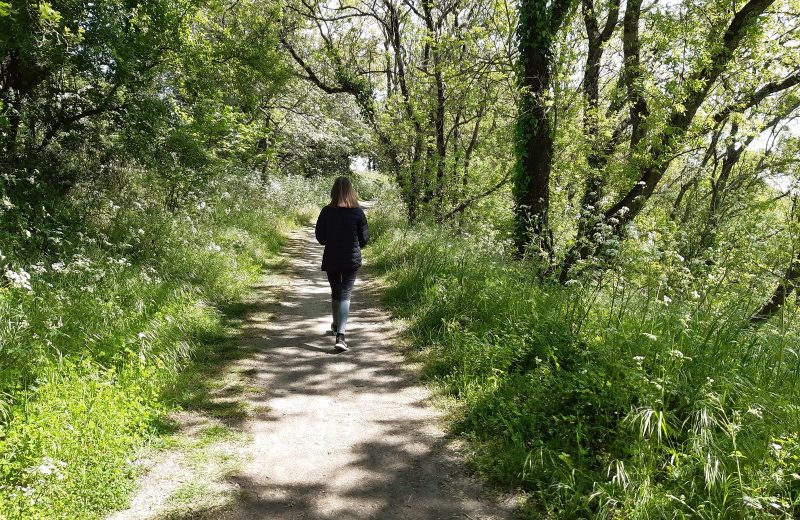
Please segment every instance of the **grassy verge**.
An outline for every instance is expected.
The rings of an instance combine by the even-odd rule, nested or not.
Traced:
[[[40,247],[27,247],[22,243],[8,247],[3,258],[5,284],[0,289],[0,396],[0,518],[94,518],[124,504],[133,484],[135,448],[158,429],[159,420],[176,401],[170,398],[186,380],[176,378],[204,351],[205,360],[226,333],[220,307],[239,301],[283,244],[284,231],[311,216],[305,208],[318,197],[306,182],[289,179],[275,182],[267,189],[247,178],[226,178],[193,204],[191,210],[167,213],[131,191],[131,200],[114,202],[100,196],[81,199],[106,201],[102,208],[69,207],[57,226],[32,231]]]
[[[785,518],[800,515],[800,410],[797,404],[800,379],[799,332],[793,321],[797,306],[787,309],[787,321],[755,331],[744,324],[748,308],[746,298],[713,299],[717,286],[671,288],[625,272],[613,272],[595,284],[570,283],[568,287],[541,284],[524,263],[509,260],[496,241],[476,236],[448,237],[436,229],[406,229],[393,213],[377,211],[370,216],[376,238],[370,260],[389,282],[388,302],[395,313],[410,320],[409,334],[424,360],[426,377],[457,404],[452,430],[468,439],[475,468],[500,487],[524,489],[530,497],[525,508],[531,518]]]

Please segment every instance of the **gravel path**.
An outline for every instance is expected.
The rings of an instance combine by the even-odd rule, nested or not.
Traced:
[[[480,485],[468,476],[438,424],[439,414],[429,403],[430,396],[396,350],[396,331],[379,303],[380,286],[361,270],[354,292],[347,338],[352,350],[341,354],[333,354],[333,337],[323,335],[330,323],[329,289],[324,273],[319,270],[322,248],[313,239],[313,230],[305,227],[292,235],[285,253],[290,260],[289,286],[284,288],[282,300],[270,320],[258,313],[248,316],[244,324],[243,339],[259,349],[251,362],[255,384],[264,388],[260,404],[268,411],[247,419],[241,427],[252,436],[248,460],[239,472],[227,478],[239,486],[238,500],[222,517],[228,519],[497,519],[510,517],[507,508],[486,497]]]

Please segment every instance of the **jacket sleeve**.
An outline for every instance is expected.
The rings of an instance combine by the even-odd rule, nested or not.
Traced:
[[[327,222],[325,208],[323,208],[320,213],[316,222],[315,229],[315,233],[316,239],[321,245],[325,245]]]
[[[369,232],[367,220],[366,216],[362,209],[361,216],[361,221],[358,227],[358,236],[359,246],[362,248],[366,246],[369,240]]]

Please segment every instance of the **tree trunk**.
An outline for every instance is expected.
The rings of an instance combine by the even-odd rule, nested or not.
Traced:
[[[396,6],[392,0],[385,0],[385,4],[389,17],[392,38],[391,42],[394,52],[397,75],[396,81],[400,88],[407,117],[412,121],[415,133],[415,140],[412,155],[412,162],[407,183],[409,187],[408,192],[405,197],[408,211],[408,222],[413,223],[417,220],[421,195],[420,176],[422,163],[421,158],[425,138],[422,127],[412,104],[406,78],[405,64],[403,60],[403,53],[400,28],[400,21]]]
[[[561,26],[571,5],[571,0],[556,0],[550,8],[546,0],[521,0],[518,30],[521,74],[518,81],[521,90],[519,111],[516,128],[516,164],[514,180],[515,215],[516,225],[515,235],[518,254],[524,255],[533,242],[548,259],[553,259],[553,239],[549,224],[549,184],[553,155],[553,139],[548,110],[548,105],[552,71],[552,45],[554,36]]]
[[[602,172],[613,149],[614,139],[602,145],[599,133],[599,77],[604,45],[612,36],[619,17],[619,2],[615,2],[610,5],[606,23],[602,31],[599,27],[593,0],[582,0],[582,6],[584,22],[587,33],[588,49],[583,81],[584,109],[583,127],[585,136],[591,145],[587,155],[587,164],[588,168],[581,205],[581,215],[578,222],[577,236],[580,240],[587,235],[589,230],[596,226],[601,216],[599,205],[603,195],[604,183]],[[589,245],[584,243],[580,248],[571,248],[570,253],[577,257]],[[559,279],[562,283],[566,282],[569,272],[562,269]],[[566,261],[570,263],[576,261],[575,258]]]
[[[786,300],[797,287],[800,282],[800,251],[792,258],[783,279],[777,285],[771,297],[751,316],[750,323],[754,325],[759,325],[767,321],[782,308]]]

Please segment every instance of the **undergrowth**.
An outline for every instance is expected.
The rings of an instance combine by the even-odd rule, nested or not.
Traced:
[[[63,204],[57,216],[32,229],[22,241],[6,244],[0,254],[4,283],[0,285],[0,428],[0,518],[97,518],[108,510],[123,505],[133,486],[133,450],[158,428],[179,375],[199,352],[212,348],[225,332],[219,307],[237,301],[260,275],[266,261],[276,254],[284,241],[285,230],[311,217],[320,196],[307,181],[295,178],[276,179],[266,186],[252,177],[228,175],[215,182],[202,198],[197,197],[185,208],[168,213],[142,189],[124,191],[130,200],[112,200],[107,193],[76,194],[73,202]]]
[[[498,487],[523,489],[528,495],[526,510],[530,518],[792,518],[800,514],[800,409],[797,404],[800,378],[800,355],[795,303],[783,310],[783,319],[756,330],[747,325],[751,302],[745,295],[718,295],[719,286],[696,282],[678,283],[667,269],[635,270],[623,263],[599,279],[570,281],[566,286],[541,282],[527,263],[510,259],[509,245],[494,237],[465,234],[456,237],[425,225],[408,229],[391,209],[370,214],[375,240],[370,260],[388,281],[387,301],[395,313],[410,320],[409,334],[424,360],[426,377],[457,403],[453,431],[469,439],[474,467]]]

